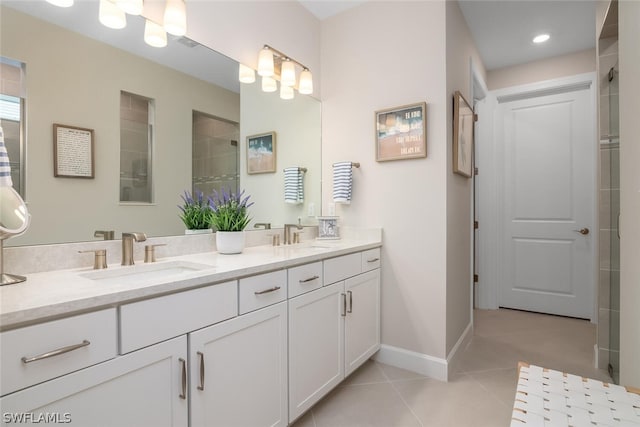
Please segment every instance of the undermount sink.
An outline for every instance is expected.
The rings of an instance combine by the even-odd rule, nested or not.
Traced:
[[[109,270],[94,271],[81,274],[82,277],[105,284],[114,283],[122,284],[139,282],[143,282],[179,276],[198,271],[214,269],[213,266],[185,261],[167,261],[169,262],[152,263],[125,267]]]

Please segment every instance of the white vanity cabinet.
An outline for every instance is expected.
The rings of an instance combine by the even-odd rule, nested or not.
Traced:
[[[279,303],[197,331],[189,334],[189,348],[191,396],[191,426],[288,426],[287,371],[287,302]]]
[[[380,253],[378,248],[325,260],[323,264],[324,287],[293,298],[289,300],[289,409],[291,422],[300,416],[376,352],[380,347],[380,276],[379,267]]]
[[[183,336],[148,347],[16,392],[0,398],[0,406],[3,412],[2,425],[41,425],[45,423],[42,419],[48,419],[51,424],[65,424],[84,427],[99,426],[111,426],[116,427],[128,425],[163,427],[184,427],[188,426],[187,381],[187,338]]]

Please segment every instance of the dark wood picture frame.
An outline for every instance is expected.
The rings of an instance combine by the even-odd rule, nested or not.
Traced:
[[[474,131],[474,124],[476,117],[473,110],[464,97],[459,91],[454,92],[453,113],[453,172],[469,178],[473,175]]]
[[[80,127],[58,124],[53,124],[53,149],[54,177],[86,178],[91,179],[95,178],[94,145],[94,130]]]

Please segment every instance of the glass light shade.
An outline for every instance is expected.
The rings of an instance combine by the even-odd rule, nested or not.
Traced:
[[[116,5],[122,10],[126,13],[132,15],[140,15],[143,10],[143,0],[116,0]]]
[[[176,36],[182,36],[186,34],[186,7],[183,0],[167,0],[164,16],[164,29],[169,33]]]
[[[243,64],[239,64],[239,81],[243,83],[254,83],[256,78],[255,77],[255,71],[251,68]]]
[[[49,3],[56,6],[61,7],[69,7],[73,5],[74,4],[74,0],[45,0]]]
[[[313,85],[312,74],[308,69],[304,69],[300,74],[299,85],[299,90],[298,88],[300,94],[309,95],[313,93]]]
[[[281,69],[281,86],[288,86],[293,87],[296,83],[295,64],[287,58],[282,64]]]
[[[100,0],[99,7],[99,21],[104,25],[109,28],[116,29],[123,29],[126,25],[126,16],[124,11],[120,9],[117,5],[109,0]]]
[[[154,22],[147,19],[145,25],[144,37],[144,41],[149,45],[155,47],[165,47],[167,44],[167,36],[165,31],[162,26]]]
[[[265,92],[275,92],[277,89],[277,84],[276,80],[271,77],[266,76],[262,76],[262,90]]]
[[[265,48],[260,51],[258,61],[258,75],[265,77],[270,77],[274,75],[274,67],[273,54],[271,50],[267,48]]]
[[[289,100],[294,98],[294,91],[293,87],[289,86],[285,86],[284,84],[281,84],[280,93],[280,98],[284,100]]]

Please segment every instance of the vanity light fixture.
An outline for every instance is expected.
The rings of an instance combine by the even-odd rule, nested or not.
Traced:
[[[123,29],[126,25],[126,17],[125,12],[116,5],[116,4],[109,0],[100,0],[99,7],[99,21],[104,25],[109,28],[116,29]]]
[[[61,7],[69,7],[73,5],[74,4],[74,0],[45,0],[49,3],[56,6]]]
[[[265,81],[265,77],[270,77],[279,75],[281,84],[281,98],[286,99],[291,99],[294,93],[282,88],[283,87],[296,88],[296,66],[301,68],[300,78],[298,84],[298,89],[301,94],[313,94],[313,87],[312,74],[308,68],[294,59],[273,48],[268,45],[264,45],[263,49],[260,50],[258,58],[258,66],[257,71],[259,75],[263,77],[262,83],[263,91],[275,91],[277,88],[268,80]],[[242,82],[242,75],[240,81]]]
[[[534,37],[532,41],[537,44],[545,42],[549,40],[550,39],[550,35],[545,33],[546,34],[540,34]]]
[[[156,47],[165,47],[167,44],[167,34],[162,26],[146,18],[144,34],[144,41],[151,46]]]
[[[116,0],[116,5],[122,10],[126,13],[132,15],[141,15],[143,10],[143,0]]]
[[[280,92],[280,98],[284,100],[289,100],[294,98],[294,91],[293,87],[289,86],[287,86],[281,83]]]
[[[239,64],[239,81],[243,83],[254,83],[256,79],[255,75],[255,71],[251,68],[243,64]]]
[[[184,0],[167,0],[164,15],[164,29],[170,34],[177,36],[182,36],[186,34],[186,6]]]
[[[266,92],[275,92],[277,89],[277,83],[275,79],[271,77],[265,76],[263,76],[262,79],[261,86],[263,91]]]

